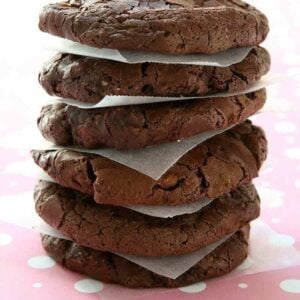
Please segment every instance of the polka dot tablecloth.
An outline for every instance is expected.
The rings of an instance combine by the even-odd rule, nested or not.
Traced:
[[[248,275],[234,275],[198,283],[192,286],[169,290],[131,290],[108,285],[65,270],[56,264],[41,247],[39,234],[35,231],[0,221],[0,299],[8,300],[23,299],[73,299],[101,299],[105,300],[132,299],[158,300],[179,299],[300,299],[300,266],[288,260],[272,263],[280,265],[282,269]],[[254,0],[250,1],[267,13],[270,19],[272,31],[265,45],[272,53],[274,72],[289,76],[286,80],[275,86],[269,88],[269,95],[266,113],[255,116],[253,120],[264,128],[269,140],[269,156],[260,178],[255,181],[262,198],[262,210],[261,221],[268,225],[275,233],[266,242],[275,248],[280,247],[288,251],[291,247],[300,254],[300,122],[299,118],[300,100],[300,78],[292,76],[300,73],[300,42],[299,38],[300,22],[297,14],[300,10],[300,0]],[[1,216],[5,217],[5,206],[14,208],[17,214],[23,209],[22,200],[31,197],[35,181],[30,157],[28,150],[34,143],[36,133],[33,128],[42,101],[46,96],[36,83],[38,70],[42,62],[48,55],[42,53],[41,36],[36,29],[36,18],[40,5],[48,1],[26,1],[17,0],[2,4],[1,29],[1,40],[5,42],[1,47],[0,61],[1,65],[0,82],[1,111],[0,126],[0,194]],[[246,269],[257,262],[248,259],[239,270]]]

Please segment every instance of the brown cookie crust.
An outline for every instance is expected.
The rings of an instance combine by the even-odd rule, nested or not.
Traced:
[[[254,186],[244,186],[215,200],[209,205],[198,212],[166,219],[148,216],[123,207],[109,206],[96,204],[91,197],[70,189],[66,189],[54,183],[41,181],[36,187],[34,195],[37,214],[51,226],[78,244],[98,250],[144,256],[155,256],[178,255],[193,252],[217,241],[225,236],[234,232],[259,216],[260,208],[260,200]]]
[[[262,108],[266,100],[266,90],[264,89],[255,92],[237,96],[173,102],[103,108],[87,110],[60,103],[43,107],[38,120],[38,126],[43,136],[57,145],[66,146],[74,145],[86,148],[98,148],[104,146],[120,149],[142,148],[153,145],[180,140],[208,131],[227,128],[244,121]]]
[[[39,27],[42,31],[88,45],[100,48],[110,48],[128,50],[137,50],[176,54],[199,53],[215,53],[234,48],[259,45],[266,37],[269,30],[268,21],[265,15],[245,2],[238,0],[186,0],[182,1],[174,0],[152,0],[148,1],[142,0],[100,0],[96,1],[68,0],[62,3],[51,4],[44,7],[40,15]]]
[[[235,189],[240,186],[248,183],[257,176],[260,168],[267,155],[267,142],[263,130],[258,127],[252,126],[250,121],[246,121],[230,130],[214,137],[195,147],[175,163],[160,179],[156,180],[123,165],[100,156],[76,152],[68,150],[36,150],[31,152],[36,164],[43,169],[57,182],[63,186],[74,189],[86,194],[93,195],[96,202],[105,204],[120,205],[146,204],[151,205],[177,205],[195,202],[205,197],[212,199],[216,198]]]
[[[94,58],[67,54],[59,54],[52,58],[43,68],[39,75],[39,81],[42,86],[50,95],[54,95],[65,98],[72,98],[83,102],[96,103],[107,95],[150,96],[173,97],[183,96],[188,97],[204,96],[220,92],[232,92],[243,91],[251,84],[257,81],[270,70],[270,55],[264,48],[255,47],[242,62],[225,68],[206,66],[183,65],[148,63],[138,64],[129,64]]]
[[[249,224],[241,229],[228,240],[175,280],[164,277],[147,270],[112,253],[96,251],[85,247],[79,246],[73,242],[44,235],[42,241],[43,246],[50,256],[66,268],[76,272],[82,273],[88,276],[103,282],[120,284],[132,288],[144,288],[165,287],[172,288],[189,285],[204,280],[214,277],[220,276],[230,272],[243,262],[246,258],[248,252]]]

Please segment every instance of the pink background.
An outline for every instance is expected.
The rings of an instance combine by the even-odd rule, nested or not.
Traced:
[[[294,266],[281,270],[231,278],[225,277],[201,283],[184,291],[178,290],[136,292],[119,289],[119,295],[112,286],[88,280],[83,276],[64,270],[47,257],[41,246],[38,233],[0,221],[0,299],[123,299],[127,294],[127,298],[146,299],[198,299],[202,297],[208,299],[300,299],[300,266]],[[8,201],[30,197],[35,181],[28,149],[34,144],[35,121],[42,102],[46,97],[37,84],[37,72],[44,58],[50,56],[42,52],[41,36],[36,29],[36,17],[40,6],[44,1],[16,1],[1,4],[2,12],[0,23],[2,41],[0,61],[1,65],[0,82],[1,80],[0,96],[2,102],[0,124],[0,201]],[[277,110],[254,117],[255,123],[262,126],[266,131],[269,141],[269,156],[265,170],[256,182],[257,186],[263,191],[263,207],[261,219],[284,237],[282,247],[295,246],[300,252],[300,222],[299,218],[300,204],[300,134],[299,109],[300,87],[299,78],[290,77],[285,81],[269,89],[268,103]],[[300,43],[299,39],[300,23],[297,13],[300,9],[300,2],[296,0],[254,0],[250,2],[256,4],[269,16],[272,31],[265,45],[272,53],[273,63],[273,71],[283,74],[300,74]]]

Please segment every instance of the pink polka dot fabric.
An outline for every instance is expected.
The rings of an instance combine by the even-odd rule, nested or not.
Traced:
[[[158,300],[189,299],[229,299],[233,300],[244,299],[300,299],[300,266],[291,265],[287,259],[283,262],[287,267],[279,270],[239,276],[227,276],[178,289],[166,290],[132,290],[105,284],[68,271],[57,265],[42,249],[38,232],[0,221],[0,299],[42,299],[46,300],[61,299],[101,299],[105,300],[130,299]],[[2,4],[2,10],[7,12],[0,18],[0,25],[4,30],[2,38],[8,42],[2,47],[0,81],[1,112],[0,125],[0,204],[7,203],[16,197],[29,197],[36,181],[34,177],[30,156],[27,150],[34,141],[35,134],[35,121],[40,104],[45,95],[36,82],[37,72],[45,56],[41,56],[42,50],[41,37],[36,28],[36,16],[43,1],[16,1]],[[261,175],[256,181],[262,200],[262,213],[261,220],[272,228],[278,234],[269,241],[274,245],[287,248],[293,247],[300,252],[300,200],[300,123],[299,119],[300,101],[300,78],[290,76],[287,80],[269,89],[268,107],[273,111],[255,116],[253,121],[265,129],[269,142],[269,156]],[[274,72],[291,75],[300,73],[300,42],[299,38],[300,22],[297,14],[300,10],[300,2],[296,0],[250,0],[269,16],[272,31],[265,45],[272,53]],[[248,267],[254,262],[247,260],[242,268]],[[16,26],[11,26],[11,22],[16,22]],[[10,25],[12,30],[6,30]]]

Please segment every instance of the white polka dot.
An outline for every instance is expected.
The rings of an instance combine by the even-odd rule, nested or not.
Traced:
[[[285,152],[285,154],[288,158],[296,160],[300,160],[300,148],[289,148],[291,149],[287,149]]]
[[[285,259],[282,261],[282,264],[286,267],[292,266],[293,264],[293,262],[291,260]]]
[[[181,291],[187,293],[196,293],[204,291],[206,288],[206,283],[204,282],[200,282],[195,284],[194,284],[184,287],[178,289]]]
[[[272,101],[267,102],[265,106],[264,107],[264,111],[270,112],[274,112],[275,113],[279,111],[288,112],[292,111],[294,108],[295,104],[291,101],[287,100],[287,99],[280,96],[279,98],[273,98]],[[281,117],[281,119],[286,119],[287,115],[286,115],[283,113],[276,116]]]
[[[42,284],[38,282],[34,283],[32,286],[35,288],[41,288],[42,286]]]
[[[280,288],[284,291],[290,293],[300,293],[300,280],[298,279],[287,279],[289,280],[285,280],[280,283]]]
[[[12,181],[8,184],[12,187],[15,187],[19,185],[18,182],[14,181]]]
[[[28,265],[33,268],[38,269],[45,269],[53,267],[56,264],[54,260],[51,258],[47,256],[35,256],[37,257],[33,257],[28,260]]]
[[[280,219],[278,218],[272,218],[271,222],[274,224],[279,224],[280,223]]]
[[[285,193],[281,191],[276,189],[264,187],[263,186],[259,186],[257,187],[260,197],[261,195],[262,202],[265,206],[266,205],[271,208],[277,208],[282,206],[284,202],[282,198],[282,197],[284,194]]]
[[[276,246],[283,247],[288,247],[292,246],[295,242],[295,239],[292,237],[288,235],[280,234],[272,234],[269,239],[270,243],[271,243]]]
[[[240,283],[239,282],[238,287],[244,289],[248,287],[248,284],[244,283]]]
[[[251,267],[253,264],[254,263],[251,257],[247,257],[247,259],[240,265],[239,265],[237,269],[241,271],[245,270]]]
[[[274,167],[273,167],[269,164],[264,164],[260,170],[260,174],[268,174],[273,172],[274,171]]]
[[[296,142],[296,138],[292,136],[290,136],[286,138],[287,143],[292,144],[294,144]]]
[[[249,117],[250,120],[254,122],[256,122],[258,118],[258,115],[253,115]]]
[[[286,118],[286,114],[284,113],[278,113],[277,116],[278,118],[282,119]]]
[[[103,288],[103,284],[99,281],[91,279],[84,279],[78,281],[74,284],[74,288],[78,291],[84,293],[96,293],[102,290]]]
[[[300,68],[298,67],[294,67],[294,64],[293,67],[289,68],[286,72],[286,73],[289,77],[290,75],[292,76],[296,76],[300,74]],[[296,56],[296,62],[299,62],[300,60],[300,56],[298,56],[300,55]]]
[[[300,89],[298,89],[295,91],[295,95],[298,97],[300,97]]]
[[[280,133],[291,133],[295,131],[297,127],[296,126],[296,125],[290,122],[286,121],[280,121],[282,122],[277,122],[275,125],[275,130]]]
[[[294,184],[296,188],[300,189],[300,179],[298,179],[294,182],[296,183]]]
[[[20,156],[29,156],[29,152],[26,150],[19,150],[18,152]]]
[[[0,233],[0,246],[5,246],[11,243],[12,241],[12,237],[10,235],[2,233]]]
[[[268,206],[271,208],[277,208],[282,206],[283,204],[283,200],[280,198],[276,198],[272,199],[269,199],[268,202]]]

